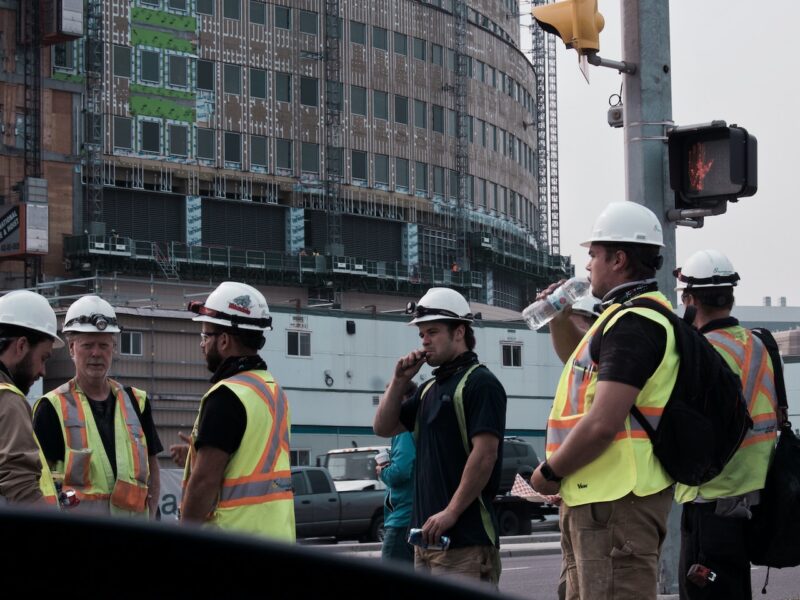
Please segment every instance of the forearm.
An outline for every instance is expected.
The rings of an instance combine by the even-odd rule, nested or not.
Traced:
[[[551,339],[555,351],[562,363],[566,363],[582,339],[588,329],[585,325],[585,321],[576,315],[572,315],[570,311],[560,315],[549,322]]]
[[[461,515],[478,497],[489,481],[497,457],[497,453],[477,452],[473,449],[468,458],[458,487],[446,508],[457,517]]]
[[[379,405],[374,418],[373,429],[375,434],[382,437],[391,437],[405,430],[400,421],[400,411],[403,397],[402,393],[408,383],[407,381],[401,381],[394,377],[381,398]]]
[[[207,477],[195,476],[194,472],[189,480],[184,497],[184,501],[181,510],[181,521],[192,522],[205,522],[216,505],[218,495],[221,488],[221,481],[216,481]]]
[[[155,518],[158,508],[160,500],[160,470],[157,456],[151,456],[148,461],[149,465],[150,475],[148,483],[148,506],[151,518]]]

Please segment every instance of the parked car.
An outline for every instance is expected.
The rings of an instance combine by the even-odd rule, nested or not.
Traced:
[[[296,528],[297,538],[322,537],[341,539],[357,539],[361,541],[381,541],[383,537],[383,509],[385,489],[358,490],[338,492],[328,470],[323,467],[294,467],[291,469],[294,494]]]

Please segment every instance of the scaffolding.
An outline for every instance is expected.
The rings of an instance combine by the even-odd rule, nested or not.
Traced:
[[[458,181],[457,204],[457,229],[458,259],[461,269],[469,269],[468,225],[469,226],[468,212],[470,208],[468,192],[469,172],[469,138],[470,130],[468,121],[469,117],[467,105],[468,87],[468,62],[470,58],[466,52],[467,18],[468,9],[465,0],[455,0],[453,3],[454,19],[455,49],[456,70],[454,90],[457,131],[456,142],[456,169]]]
[[[325,113],[326,145],[324,161],[325,165],[325,178],[324,193],[326,209],[327,233],[327,241],[326,254],[343,254],[342,231],[342,207],[340,192],[343,171],[342,94],[343,90],[341,74],[341,52],[342,22],[340,18],[340,0],[325,0],[326,6],[325,35],[325,69],[326,91]]]
[[[92,229],[98,228],[103,221],[103,196],[104,174],[102,150],[103,142],[103,108],[102,103],[103,81],[103,0],[88,0],[86,5],[85,70],[84,116],[85,124],[83,135],[83,165],[87,222]]]
[[[549,189],[550,233],[550,250],[553,254],[560,255],[559,175],[558,156],[558,121],[557,98],[556,47],[556,38],[550,35],[547,42],[547,69],[546,73],[548,104],[547,115],[548,143]]]
[[[41,148],[42,144],[41,115],[41,31],[38,11],[32,2],[21,2],[19,11],[20,29],[23,35],[22,43],[24,58],[24,100],[25,112],[23,129],[24,145],[24,178],[40,178],[42,174],[42,163]]]

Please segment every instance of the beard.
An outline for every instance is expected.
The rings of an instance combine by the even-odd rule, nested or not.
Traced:
[[[30,352],[29,351],[23,358],[14,370],[8,369],[11,373],[13,383],[22,392],[27,395],[29,392],[32,385],[39,377],[34,375],[33,363]]]
[[[215,373],[223,362],[223,358],[216,349],[214,346],[206,351],[205,356],[207,367],[210,372]]]

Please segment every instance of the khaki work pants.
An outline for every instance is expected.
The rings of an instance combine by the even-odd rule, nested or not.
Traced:
[[[571,507],[562,504],[561,511],[562,550],[566,577],[566,600],[643,600],[656,598],[659,552],[666,534],[666,524],[674,492],[670,487],[658,493],[643,497],[630,494],[618,500]]]
[[[448,576],[463,577],[488,583],[497,589],[501,571],[501,564],[499,550],[493,546],[470,546],[466,547],[444,550],[415,548],[415,569],[420,572],[428,573],[434,576]]]

